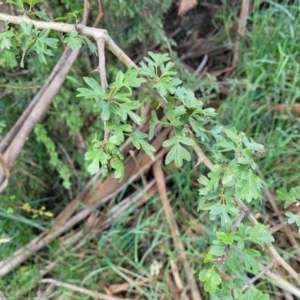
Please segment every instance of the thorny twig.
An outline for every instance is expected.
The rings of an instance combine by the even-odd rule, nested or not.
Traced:
[[[278,231],[279,230],[280,230],[287,227],[288,226],[289,226],[288,222],[286,221],[285,221],[282,223],[277,224],[269,229],[269,230],[271,233],[272,234]]]
[[[234,223],[233,224],[231,228],[232,233],[237,231],[239,226],[242,221],[247,215],[249,213],[249,209],[247,208],[242,208],[240,213],[238,217]],[[221,272],[228,257],[229,256],[230,246],[231,245],[227,244],[223,253],[223,255],[217,260],[219,261],[221,265],[219,271]]]
[[[265,267],[254,277],[250,280],[243,286],[242,291],[244,292],[253,284],[258,280],[262,278],[268,271],[273,270],[276,266],[277,263],[274,259],[270,264]]]

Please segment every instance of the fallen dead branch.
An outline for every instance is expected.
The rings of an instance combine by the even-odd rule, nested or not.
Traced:
[[[190,267],[185,254],[185,248],[183,244],[179,238],[180,234],[176,221],[175,221],[171,206],[169,203],[167,196],[167,192],[165,182],[165,177],[161,168],[157,162],[153,167],[153,171],[157,186],[159,194],[161,199],[162,205],[166,219],[168,225],[174,242],[175,247],[177,248],[179,253],[179,257],[182,262],[184,266],[187,281],[191,291],[192,297],[195,300],[202,300],[200,293],[195,280],[193,276],[193,273]]]

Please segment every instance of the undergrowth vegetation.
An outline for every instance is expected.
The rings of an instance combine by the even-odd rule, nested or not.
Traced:
[[[82,34],[36,29],[25,22],[5,23],[0,38],[0,134],[3,139],[44,84],[67,44],[74,50],[82,46],[82,50],[48,109],[30,134],[11,171],[8,186],[0,196],[0,271],[1,275],[0,290],[7,299],[102,299],[100,295],[87,293],[93,291],[126,299],[251,299],[294,299],[300,298],[299,279],[292,275],[299,273],[299,258],[298,229],[300,225],[298,202],[300,198],[299,53],[300,1],[254,1],[247,16],[248,23],[240,37],[236,38],[241,4],[237,1],[204,1],[182,17],[177,16],[177,1],[136,1],[132,6],[126,1],[102,0],[103,18],[98,1],[92,1],[88,27],[100,16],[98,27],[106,29],[111,37],[139,67],[127,68],[130,60],[120,60],[105,50],[107,87],[101,73],[103,67],[95,54],[96,46]],[[58,5],[56,1],[9,1],[5,4],[5,13],[20,16],[26,11],[31,20],[58,21],[77,25],[84,16],[83,7],[75,1],[63,0]],[[46,236],[42,251],[33,250],[28,259],[5,274],[5,263],[35,238]],[[75,223],[69,222],[86,210],[93,213]],[[49,231],[69,226],[54,238],[48,238]],[[66,210],[74,213],[62,222],[56,217]],[[234,54],[238,54],[238,64],[232,67]],[[147,155],[155,161],[152,173],[147,164],[153,164]],[[68,205],[72,200],[78,203],[72,209]],[[156,166],[162,161],[163,171]]]

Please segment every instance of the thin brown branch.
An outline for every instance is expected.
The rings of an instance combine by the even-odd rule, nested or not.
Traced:
[[[98,0],[98,14],[96,19],[92,27],[96,27],[98,25],[102,18],[104,14],[103,13],[102,4],[101,6],[101,2],[102,1]]]
[[[87,295],[97,299],[106,300],[121,300],[121,299],[121,298],[105,294],[93,291],[80,287],[76,286],[72,284],[66,283],[50,278],[46,278],[41,280],[42,283],[48,283],[56,285],[56,286],[65,288],[72,291],[79,292],[79,293]],[[127,300],[131,300],[127,298],[122,298],[123,299]]]
[[[249,213],[249,209],[241,209],[240,213],[238,217],[235,221],[231,227],[231,231],[234,232],[236,232],[237,231],[239,226],[242,221],[247,215]],[[229,255],[230,250],[230,246],[231,245],[227,244],[223,253],[223,255],[217,260],[219,261],[221,265],[220,268],[220,272],[221,272]]]
[[[180,276],[180,272],[178,267],[176,263],[173,259],[170,259],[170,265],[173,277],[174,285],[175,283],[176,287],[180,293],[184,290],[184,285],[182,281]],[[183,300],[188,300],[188,296],[186,295],[185,295]]]
[[[269,230],[271,233],[272,234],[273,234],[279,230],[283,229],[287,229],[285,228],[290,225],[287,223],[289,222],[285,221],[282,223],[277,224],[269,229]]]
[[[108,292],[109,290],[110,294],[115,294],[132,289],[132,283],[128,282],[123,282],[125,283],[115,284],[111,284],[108,288]],[[138,286],[146,286],[152,283],[153,280],[150,278],[141,278],[143,279],[138,278],[133,282]]]
[[[35,89],[40,88],[40,86],[29,86],[25,87],[17,86],[12,86],[8,84],[0,84],[0,87],[4,88],[15,89],[20,90]]]
[[[90,6],[89,0],[84,0],[84,7],[82,19],[81,23],[82,25],[86,25],[89,17],[91,7]]]
[[[203,163],[212,171],[214,170],[214,166],[212,162],[210,160],[204,153],[200,147],[197,143],[195,139],[195,137],[191,130],[186,126],[186,127],[188,130],[190,137],[195,141],[195,145],[194,143],[193,148],[198,157],[198,161],[197,165],[201,163]]]
[[[136,280],[134,280],[130,277],[125,274],[123,270],[121,270],[113,265],[110,266],[110,267],[112,270],[113,271],[125,280],[141,294],[139,295],[142,295],[146,297],[148,296],[146,292],[137,284]]]
[[[242,291],[244,292],[253,284],[258,280],[262,278],[268,271],[273,270],[276,266],[276,262],[274,259],[269,265],[265,267],[254,277],[250,280],[243,286]]]
[[[240,37],[241,39],[244,35],[245,30],[247,22],[247,18],[249,13],[250,7],[250,0],[242,0],[240,15],[239,20],[238,29],[237,31],[238,35],[237,39],[235,43],[233,59],[232,66],[232,68],[236,68],[238,64],[238,60],[240,55]]]

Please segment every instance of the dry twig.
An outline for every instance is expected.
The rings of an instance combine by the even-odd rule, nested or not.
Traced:
[[[42,283],[48,283],[56,285],[56,286],[65,288],[72,291],[78,292],[82,294],[88,295],[94,298],[104,300],[120,300],[122,299],[129,300],[131,299],[125,298],[121,298],[97,292],[92,291],[81,287],[76,286],[72,284],[66,283],[50,278],[46,278],[41,280]]]
[[[244,35],[245,30],[247,22],[247,18],[249,13],[250,7],[250,0],[242,0],[240,15],[239,20],[237,34],[238,32],[238,37],[235,43],[233,59],[232,64],[232,68],[235,69],[238,65],[238,61],[240,53],[240,40]]]
[[[269,265],[263,268],[262,269],[257,275],[250,280],[243,286],[242,291],[244,292],[253,284],[258,280],[262,278],[268,271],[273,270],[276,266],[276,261],[272,261]]]

